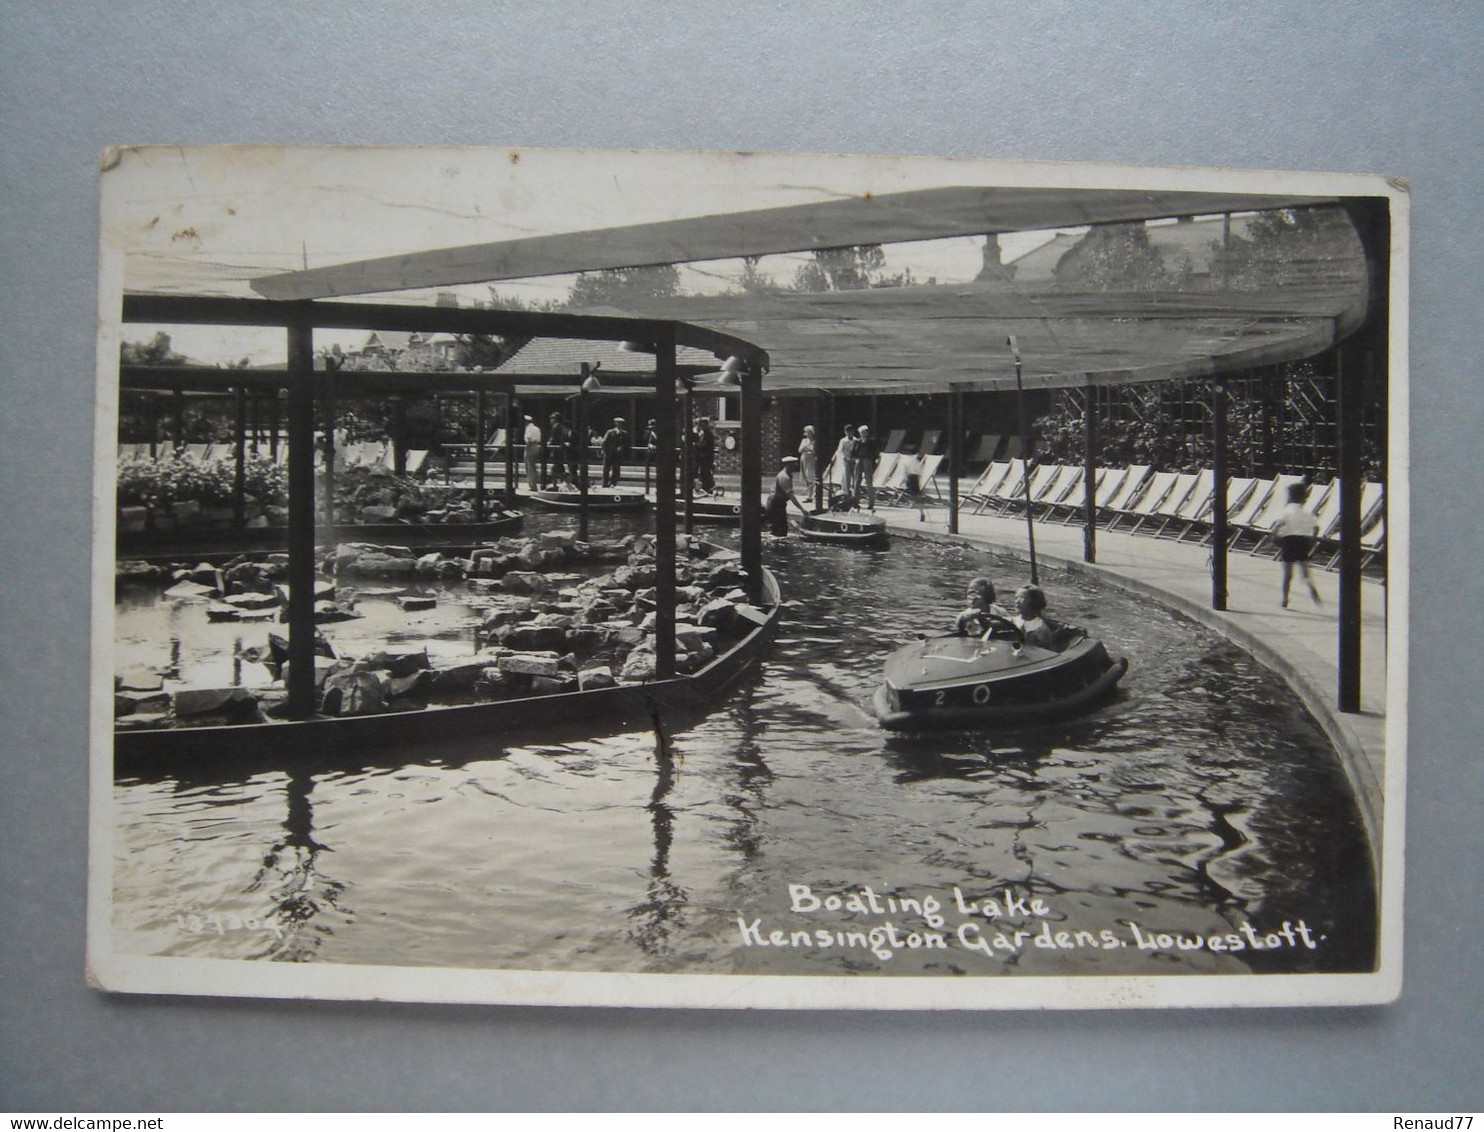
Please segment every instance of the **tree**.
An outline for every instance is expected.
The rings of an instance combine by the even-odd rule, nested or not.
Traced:
[[[1062,289],[1076,291],[1151,291],[1169,288],[1176,282],[1165,266],[1162,256],[1150,243],[1147,230],[1143,223],[1096,225],[1062,257],[1056,268],[1057,285]]]
[[[816,250],[811,252],[812,260],[797,267],[794,278],[794,291],[816,293],[911,285],[914,281],[910,269],[892,276],[884,275],[885,255],[880,245],[861,245],[850,247]]]
[[[1245,235],[1233,232],[1225,245],[1218,243],[1213,246],[1212,277],[1218,284],[1239,290],[1255,290],[1319,278],[1364,278],[1364,255],[1346,214],[1338,206],[1258,212],[1247,224]]]
[[[566,305],[570,308],[601,306],[621,307],[628,298],[642,300],[673,297],[679,290],[679,271],[673,264],[648,267],[618,268],[578,274]]]
[[[149,366],[176,365],[184,365],[187,361],[186,357],[173,351],[170,334],[160,331],[147,343],[125,342],[121,345],[121,363],[125,365]]]

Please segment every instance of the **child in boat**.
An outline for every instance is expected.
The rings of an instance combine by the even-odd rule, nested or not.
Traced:
[[[1061,646],[1062,627],[1044,617],[1047,601],[1044,591],[1037,585],[1025,585],[1015,592],[1016,616],[1011,620],[1022,633],[1026,642],[1048,650],[1059,651]]]
[[[1007,611],[996,603],[996,589],[989,578],[981,576],[973,579],[968,586],[966,596],[967,607],[955,618],[955,632],[962,635],[982,636],[993,630],[1003,630],[1013,627]]]

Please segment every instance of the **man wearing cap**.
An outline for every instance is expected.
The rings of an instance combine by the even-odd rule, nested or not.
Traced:
[[[715,493],[715,479],[714,475],[716,444],[716,439],[708,416],[701,416],[697,424],[694,440],[694,469],[702,491],[709,495]]]
[[[531,415],[527,414],[524,417],[525,425],[523,438],[524,444],[524,464],[528,490],[533,492],[539,489],[539,462],[542,451],[542,432]]]
[[[857,480],[851,492],[858,500],[864,488],[869,510],[874,511],[875,488],[874,477],[881,453],[881,444],[871,433],[869,426],[862,424],[858,428],[855,469]]]
[[[807,511],[794,494],[793,476],[800,462],[796,456],[789,455],[782,458],[782,468],[776,477],[773,489],[765,508],[771,535],[785,538],[789,532],[787,518],[787,506],[791,501],[803,516],[807,516]]]
[[[611,428],[604,435],[601,442],[603,457],[602,486],[607,487],[617,487],[620,481],[623,451],[628,446],[629,438],[625,428],[626,420],[621,417],[615,417]]]

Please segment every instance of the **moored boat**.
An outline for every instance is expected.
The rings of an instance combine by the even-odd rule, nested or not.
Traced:
[[[691,504],[691,514],[693,521],[719,525],[738,525],[741,519],[741,502],[736,500],[726,501],[712,499],[694,499]],[[676,500],[676,513],[678,518],[683,519],[685,515],[685,506],[683,500]]]
[[[884,546],[887,542],[887,532],[885,520],[873,514],[865,513],[826,513],[806,515],[799,532],[806,538],[813,541],[844,545],[875,547]]]
[[[586,508],[592,511],[638,511],[648,506],[648,500],[642,493],[608,489],[589,490],[586,497]],[[524,493],[523,497],[533,503],[548,508],[564,510],[577,510],[582,504],[582,497],[579,491],[567,489],[545,490]]]
[[[873,708],[882,727],[892,730],[965,729],[1012,725],[1062,718],[1090,707],[1113,690],[1128,667],[1126,659],[1112,659],[1101,641],[1074,630],[1066,630],[1071,639],[1064,649],[1055,651],[1010,640],[955,635],[924,638],[897,649],[886,661],[884,682],[873,698]]]

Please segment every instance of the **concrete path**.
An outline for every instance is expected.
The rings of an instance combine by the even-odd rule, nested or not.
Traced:
[[[1322,603],[1316,606],[1300,580],[1296,580],[1287,610],[1280,607],[1280,567],[1274,559],[1234,551],[1228,558],[1228,610],[1217,612],[1211,608],[1210,548],[1186,541],[1098,529],[1095,564],[1084,563],[1082,526],[1040,522],[1034,527],[1038,560],[1056,567],[1088,572],[1112,585],[1154,598],[1220,633],[1284,677],[1333,741],[1350,778],[1379,869],[1386,776],[1387,713],[1386,588],[1379,580],[1367,579],[1362,586],[1362,712],[1338,712],[1338,575],[1326,569],[1311,569]],[[1028,541],[1025,518],[975,514],[961,509],[958,539],[1026,558]],[[878,504],[877,510],[897,536],[947,539],[947,505],[934,501],[922,523],[913,508]],[[718,477],[725,494],[735,498],[737,480]],[[1400,736],[1402,720],[1392,719],[1393,730]]]

